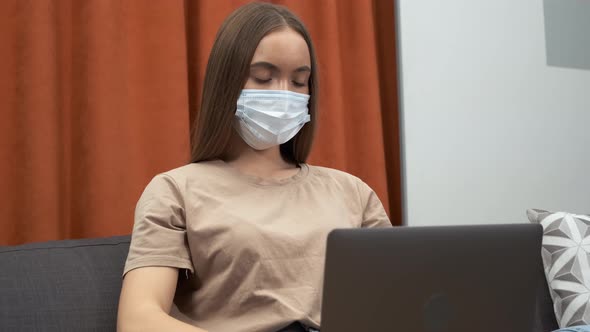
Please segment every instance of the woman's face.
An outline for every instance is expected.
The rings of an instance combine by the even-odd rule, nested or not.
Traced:
[[[290,28],[286,28],[281,30],[273,32],[267,35],[262,39],[257,47],[251,62],[249,74],[244,89],[287,90],[300,93],[309,94],[309,79],[311,72],[311,64],[309,50],[305,41],[302,36]]]

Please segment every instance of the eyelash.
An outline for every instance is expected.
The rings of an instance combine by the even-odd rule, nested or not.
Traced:
[[[268,83],[272,80],[271,79],[263,80],[265,79],[254,78],[255,82],[259,84],[263,84]],[[293,85],[297,87],[304,87],[305,85],[306,84],[299,83],[295,81],[292,81]]]

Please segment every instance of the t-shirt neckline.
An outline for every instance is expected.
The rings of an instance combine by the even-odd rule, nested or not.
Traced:
[[[309,166],[305,163],[301,163],[298,167],[299,169],[297,173],[291,176],[283,178],[266,178],[248,174],[242,172],[221,159],[213,160],[214,163],[219,165],[222,168],[228,173],[243,180],[244,181],[257,186],[282,186],[290,184],[299,182],[307,176],[309,172]]]

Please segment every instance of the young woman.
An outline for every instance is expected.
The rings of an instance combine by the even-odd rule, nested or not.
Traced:
[[[336,228],[371,227],[389,227],[390,222],[376,194],[362,180],[343,172],[306,164],[317,121],[318,80],[314,49],[309,34],[301,21],[286,8],[269,4],[251,3],[238,9],[227,18],[218,32],[207,66],[201,107],[192,137],[193,148],[191,164],[158,175],[148,184],[137,205],[131,245],[124,271],[124,278],[119,307],[118,331],[149,331],[274,332],[286,328],[290,331],[312,331],[319,328],[324,258],[327,233]]]

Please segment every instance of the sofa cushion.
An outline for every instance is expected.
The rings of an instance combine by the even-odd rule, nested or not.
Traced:
[[[122,281],[121,277],[130,242],[130,236],[119,236],[110,238],[57,241],[9,247],[0,247],[0,331],[116,331],[116,320],[119,295]]]
[[[590,216],[558,212],[554,213],[542,210],[528,210],[527,214],[531,222],[540,223],[543,227],[544,231],[542,253],[544,268],[554,306],[555,314],[560,327],[565,327],[590,324]]]

